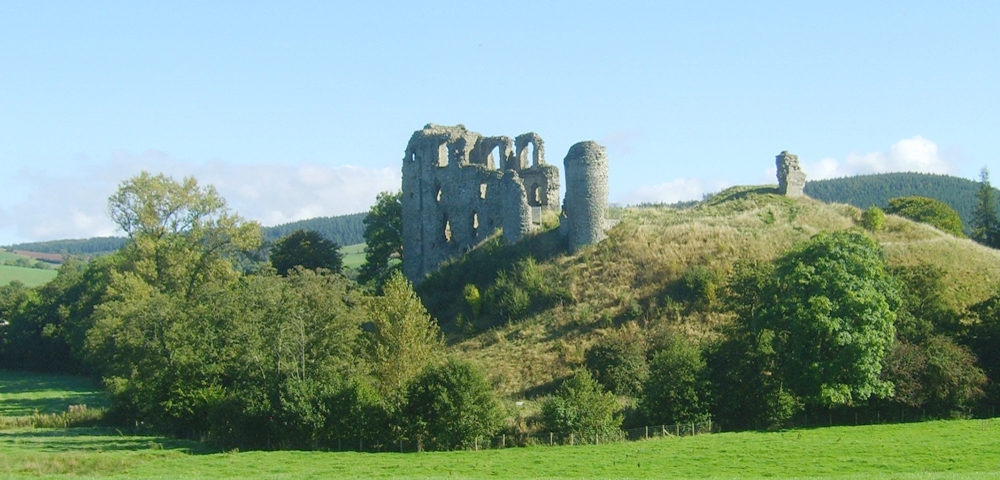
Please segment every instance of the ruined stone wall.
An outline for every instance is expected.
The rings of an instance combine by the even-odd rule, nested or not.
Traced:
[[[566,179],[566,194],[561,222],[563,231],[567,238],[570,251],[574,252],[584,246],[596,243],[606,237],[605,221],[608,199],[608,163],[605,148],[593,141],[586,141],[572,145],[564,160],[564,167]]]
[[[518,136],[516,142],[508,137],[485,137],[460,125],[451,127],[428,124],[421,130],[414,132],[407,146],[402,169],[403,249],[403,272],[410,280],[416,282],[446,260],[464,253],[502,227],[508,240],[515,241],[531,228],[530,206],[553,209],[559,206],[558,168],[544,164],[544,144],[538,134],[530,133]]]
[[[776,163],[779,194],[791,197],[801,197],[805,196],[803,191],[806,179],[805,173],[801,169],[796,155],[791,154],[787,151],[782,151],[776,158]]]

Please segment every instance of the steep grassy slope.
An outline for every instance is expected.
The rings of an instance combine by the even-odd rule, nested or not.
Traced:
[[[622,222],[612,229],[607,240],[573,255],[557,254],[555,231],[543,233],[521,245],[505,247],[489,242],[467,258],[446,266],[421,286],[421,293],[450,336],[451,344],[464,356],[489,367],[495,386],[510,396],[531,395],[544,389],[582,363],[585,350],[609,328],[629,324],[653,341],[664,332],[680,333],[697,343],[715,336],[715,326],[732,319],[716,299],[695,299],[685,292],[681,279],[692,269],[708,270],[716,286],[723,285],[734,263],[740,259],[772,260],[818,232],[854,228],[861,211],[849,205],[824,203],[813,199],[794,200],[775,195],[771,187],[736,187],[690,209],[644,208],[627,210]],[[989,297],[1000,281],[1000,252],[899,217],[889,216],[886,229],[873,236],[885,248],[890,265],[934,264],[944,270],[949,290],[940,293],[959,309]],[[540,279],[528,292],[549,289],[558,293],[532,305],[524,315],[507,321],[491,300],[490,289],[496,282],[497,272],[528,256],[538,258],[531,275]],[[486,299],[479,320],[470,325],[461,292],[466,283],[475,284]]]

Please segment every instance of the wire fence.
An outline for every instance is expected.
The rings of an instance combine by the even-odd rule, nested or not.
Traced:
[[[480,450],[535,446],[594,445],[668,437],[677,437],[707,434],[717,430],[717,426],[710,421],[668,425],[660,425],[614,430],[609,432],[586,434],[546,432],[538,433],[506,433],[491,437],[478,437],[460,449],[469,450]],[[391,442],[355,440],[338,440],[337,449],[367,452],[398,452],[402,453],[435,450],[433,440],[418,438],[400,438]]]

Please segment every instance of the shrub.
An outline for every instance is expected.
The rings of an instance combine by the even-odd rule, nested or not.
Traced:
[[[426,447],[434,449],[452,449],[470,447],[480,437],[489,438],[499,430],[502,420],[502,413],[483,373],[467,362],[450,359],[443,364],[428,367],[409,388],[403,413],[404,428],[414,437],[420,438]]]
[[[968,409],[984,394],[982,388],[986,382],[986,377],[982,370],[976,366],[976,357],[964,347],[957,345],[948,337],[937,335],[927,338],[922,344],[912,344],[905,342],[897,342],[886,360],[885,375],[895,386],[894,401],[907,406],[924,408],[934,414],[947,416]]]
[[[546,399],[542,405],[542,416],[543,428],[566,438],[572,435],[581,439],[588,439],[598,435],[605,437],[618,435],[623,418],[614,395],[605,391],[586,370],[579,370],[571,377],[563,382],[553,396]]]
[[[655,354],[651,362],[649,376],[645,383],[639,404],[651,422],[664,424],[683,423],[701,421],[709,417],[709,412],[707,372],[706,363],[698,347],[680,338],[674,337],[669,339],[664,348]]]
[[[615,394],[633,396],[639,394],[642,390],[642,385],[649,373],[645,343],[641,337],[624,331],[618,331],[600,340],[585,353],[585,366],[593,373],[596,380],[604,387]]]
[[[716,296],[717,278],[715,272],[707,266],[696,265],[685,272],[680,280],[680,288],[682,296],[686,299],[701,305],[710,305],[715,302]]]
[[[862,227],[870,231],[875,232],[883,230],[886,222],[885,212],[877,206],[872,206],[863,212],[861,218],[861,223]]]
[[[964,237],[962,221],[957,212],[947,204],[935,199],[915,196],[899,197],[890,199],[887,213],[899,215],[915,221],[926,223],[946,232],[959,237]]]

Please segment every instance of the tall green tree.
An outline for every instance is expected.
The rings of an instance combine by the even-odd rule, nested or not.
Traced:
[[[359,283],[372,283],[379,287],[385,283],[394,271],[400,270],[400,261],[402,254],[402,217],[401,192],[394,193],[384,192],[378,194],[376,203],[371,209],[364,220],[365,227],[363,235],[366,241],[365,252],[365,260],[360,269],[358,279]]]
[[[111,217],[128,236],[130,240],[123,253],[130,263],[126,269],[157,289],[166,292],[179,292],[189,297],[199,285],[221,275],[230,275],[234,273],[231,260],[237,253],[251,251],[261,244],[260,226],[255,222],[248,222],[230,212],[223,199],[212,186],[200,187],[194,178],[188,177],[179,182],[162,174],[143,173],[123,182],[115,194],[109,198],[109,212]]]
[[[272,249],[270,260],[272,265],[280,274],[285,275],[297,265],[310,270],[322,268],[335,273],[340,273],[343,265],[343,257],[339,250],[339,245],[322,237],[317,231],[296,230],[276,243]]]
[[[706,362],[697,346],[679,338],[674,337],[667,340],[663,348],[654,355],[650,365],[650,372],[640,398],[640,405],[651,422],[658,424],[670,424],[703,421],[709,417],[709,387]]]
[[[879,378],[883,359],[894,341],[896,312],[900,303],[893,280],[886,270],[882,251],[874,241],[859,231],[842,231],[817,235],[778,260],[767,303],[751,328],[758,338],[769,337],[778,360],[779,373],[785,385],[808,404],[821,406],[854,405],[871,397],[884,398],[892,393],[892,385]]]
[[[981,172],[980,179],[980,187],[976,194],[976,205],[973,220],[973,231],[972,238],[985,245],[995,248],[1000,248],[1000,218],[998,214],[997,200],[990,182],[988,169],[984,167]]]
[[[425,367],[440,357],[443,345],[438,325],[429,315],[410,284],[400,271],[391,274],[383,287],[383,294],[370,298],[366,306],[370,326],[367,330],[364,350],[384,397],[397,408],[403,404],[403,398],[410,383]]]

